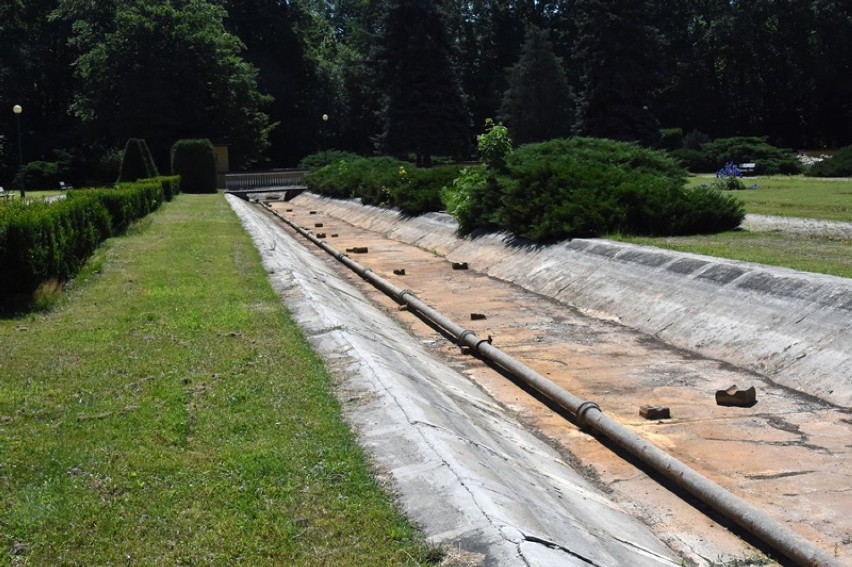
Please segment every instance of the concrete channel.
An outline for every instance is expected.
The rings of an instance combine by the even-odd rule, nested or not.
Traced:
[[[531,280],[541,279],[544,271],[559,274],[560,270],[541,263],[542,249],[512,247],[481,239],[472,242],[456,239],[446,218],[434,216],[420,219],[388,218],[388,212],[302,195],[286,206],[296,208],[291,214],[306,225],[339,238],[339,246],[369,241],[371,269],[393,276],[403,264],[412,278],[399,280],[426,286],[425,290],[466,316],[476,309],[489,314],[479,325],[544,373],[559,375],[581,389],[604,392],[604,400],[634,429],[681,454],[679,458],[698,463],[705,474],[743,496],[763,495],[766,490],[785,491],[777,502],[759,502],[767,514],[778,518],[840,560],[849,548],[849,522],[841,520],[848,495],[849,448],[827,426],[843,427],[849,410],[795,391],[752,371],[738,369],[671,347],[658,339],[600,319],[619,316],[594,307],[585,309],[599,316],[591,319],[566,304],[483,275],[506,259],[507,250],[514,256],[525,254],[524,274]],[[765,559],[715,523],[696,519],[701,515],[663,495],[644,474],[609,457],[601,461],[601,450],[591,449],[587,435],[534,399],[520,399],[494,371],[450,353],[431,329],[423,328],[368,291],[359,290],[388,315],[409,328],[408,333],[428,352],[409,354],[418,361],[430,354],[453,366],[451,384],[472,384],[501,408],[504,418],[516,417],[521,425],[556,448],[567,471],[579,470],[592,480],[590,487],[628,516],[637,516],[652,527],[656,538],[671,548],[669,554],[655,552],[641,561],[606,556],[623,528],[605,529],[609,538],[575,518],[569,531],[591,533],[603,552],[562,544],[574,540],[552,524],[532,529],[523,523],[502,523],[489,515],[487,523],[505,535],[515,529],[526,536],[509,538],[511,551],[499,555],[495,541],[506,541],[452,530],[431,534],[421,503],[405,507],[435,541],[457,544],[458,549],[481,554],[486,564],[552,564],[552,558],[537,562],[531,549],[544,548],[599,565],[656,564],[663,557],[688,564],[715,564],[726,558],[759,562]],[[716,385],[745,380],[757,384],[759,393],[758,411],[707,406],[706,395]],[[429,288],[423,269],[452,260],[466,261],[473,271],[465,273],[446,270],[463,283]],[[673,419],[649,423],[635,415],[640,400],[669,403],[673,410]],[[551,504],[533,504],[517,494],[518,487],[491,485],[494,494],[512,494],[511,508],[541,509]],[[638,265],[656,267],[679,261],[673,258],[664,263],[635,254],[620,260],[638,260]],[[404,496],[411,479],[404,480],[390,467],[391,477]],[[281,271],[308,269],[302,258],[275,272],[273,282]],[[250,208],[235,204],[247,228],[260,220],[248,222]],[[595,383],[592,387],[572,369],[579,366]],[[814,483],[824,483],[824,492],[814,503]],[[518,473],[510,471],[529,458],[509,462],[508,480]],[[505,288],[501,291],[482,291],[481,282]],[[573,334],[568,347],[551,338]],[[467,470],[455,476],[476,479],[477,473]],[[764,454],[753,448],[764,444],[775,450]],[[374,320],[375,313],[365,316],[358,307],[360,321]],[[386,421],[370,422],[385,424],[380,435],[383,443],[388,432]],[[468,459],[454,459],[463,470],[470,465]],[[389,355],[382,352],[379,365],[388,365]],[[349,417],[358,426],[361,408]],[[701,522],[712,527],[715,533],[697,527]],[[808,490],[794,488],[807,479]],[[445,500],[453,501],[453,490],[447,490]],[[432,403],[429,413],[446,404]],[[479,429],[480,418],[467,419]],[[818,509],[817,517],[800,517]],[[586,252],[591,258],[612,257]],[[834,463],[830,473],[820,467]],[[355,296],[346,292],[344,303]],[[724,459],[711,454],[722,450]],[[822,502],[834,502],[821,510]],[[316,275],[307,278],[317,285]],[[806,510],[795,508],[807,502]],[[437,523],[447,526],[446,517]],[[637,302],[636,294],[626,294]],[[463,438],[475,437],[467,431]],[[695,415],[704,410],[706,417]],[[467,403],[459,411],[468,411]]]

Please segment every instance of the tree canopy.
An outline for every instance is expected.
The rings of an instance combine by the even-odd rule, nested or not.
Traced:
[[[384,95],[384,102],[381,112],[383,127],[380,139],[381,149],[390,154],[415,153],[418,165],[429,165],[432,155],[464,155],[470,143],[471,125],[463,94],[452,65],[450,41],[440,3],[433,0],[392,0],[385,15],[375,58],[379,72],[379,86]]]
[[[155,1],[127,0],[116,5],[113,19],[104,30],[78,24],[72,37],[81,52],[75,66],[80,85],[70,109],[94,137],[113,145],[119,144],[130,135],[145,139],[163,164],[170,148],[177,139],[204,137],[228,142],[232,147],[232,159],[237,163],[251,162],[259,158],[266,147],[270,126],[262,107],[269,100],[258,92],[255,68],[241,58],[242,42],[224,29],[225,9],[205,0],[163,0]],[[68,11],[65,17],[73,17],[73,11]]]
[[[718,137],[765,136],[775,145],[796,148],[838,147],[852,144],[852,5],[842,0],[754,0],[746,3],[723,0],[519,0],[287,0],[6,0],[0,4],[0,183],[12,178],[17,168],[17,121],[10,108],[20,103],[23,161],[53,160],[57,150],[72,157],[72,169],[95,170],[97,157],[135,137],[145,138],[162,166],[164,152],[176,139],[203,137],[228,141],[236,165],[290,166],[319,148],[454,156],[473,146],[472,125],[505,115],[516,140],[523,141],[536,116],[559,116],[572,111],[577,133],[633,140],[654,146],[659,126]],[[541,74],[559,72],[551,64],[527,75],[531,29],[546,31],[571,93],[559,102],[529,103],[544,110],[503,106],[532,95],[520,93],[521,81],[542,85]]]
[[[518,62],[509,69],[508,79],[509,85],[503,96],[498,116],[510,129],[515,143],[521,144],[568,136],[571,132],[573,120],[572,94],[569,87],[562,62],[555,55],[546,30],[531,26],[523,45]]]

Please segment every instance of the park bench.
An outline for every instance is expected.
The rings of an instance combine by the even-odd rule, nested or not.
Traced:
[[[741,172],[745,175],[754,175],[756,167],[756,163],[750,162],[748,163],[741,163],[738,167]]]
[[[61,191],[64,191],[75,188],[72,185],[68,184],[67,185],[64,181],[60,181],[59,183],[59,187]]]
[[[0,198],[8,198],[12,196],[12,192],[7,192],[1,185],[0,188]]]

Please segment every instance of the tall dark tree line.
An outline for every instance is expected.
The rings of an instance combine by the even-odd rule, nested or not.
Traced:
[[[525,37],[533,27],[546,31],[573,96],[549,109],[551,117],[576,107],[574,131],[653,143],[657,125],[702,131],[710,136],[765,135],[779,145],[791,147],[836,147],[852,143],[852,5],[843,0],[612,0],[102,0],[8,0],[0,4],[0,182],[9,180],[17,167],[17,126],[11,105],[20,104],[24,160],[53,159],[58,150],[90,157],[121,146],[128,137],[149,137],[152,148],[177,136],[209,136],[230,140],[240,165],[295,165],[301,157],[322,148],[336,147],[366,153],[380,151],[454,155],[462,152],[459,137],[472,138],[471,123],[477,128],[509,106],[507,90],[520,113],[531,99],[510,86],[518,74]],[[430,127],[443,121],[442,134],[425,134],[397,128],[404,113],[426,103],[434,105]],[[424,13],[443,12],[440,25],[388,17],[404,4],[416,5]],[[409,64],[392,67],[391,59],[409,52]],[[435,88],[436,73],[448,73],[443,87]]]

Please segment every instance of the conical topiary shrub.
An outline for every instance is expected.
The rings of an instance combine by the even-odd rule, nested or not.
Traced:
[[[172,173],[181,177],[180,190],[185,193],[215,193],[217,189],[216,184],[216,162],[213,144],[208,139],[186,139],[177,141],[172,148],[171,157]]]
[[[154,164],[150,151],[144,139],[134,138],[130,138],[127,142],[123,153],[118,180],[120,182],[131,182],[140,179],[150,178],[158,176],[157,168]]]

